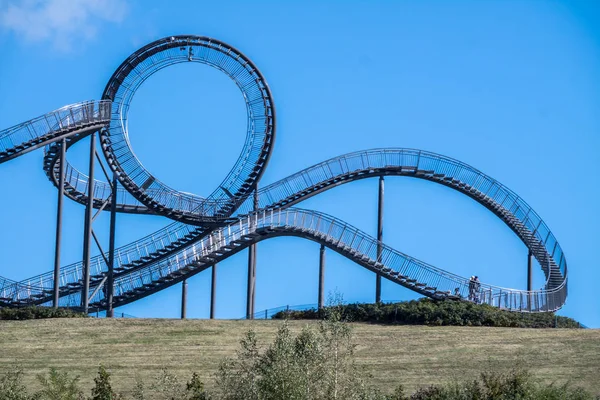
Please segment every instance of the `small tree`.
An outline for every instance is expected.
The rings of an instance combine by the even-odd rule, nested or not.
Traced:
[[[186,384],[187,398],[189,400],[208,400],[209,398],[207,394],[204,389],[204,383],[200,379],[197,373],[194,372],[190,381]]]
[[[113,400],[117,399],[117,395],[113,391],[110,382],[110,374],[103,365],[99,365],[98,376],[94,379],[95,385],[91,392],[92,397],[91,400]]]
[[[241,349],[237,353],[237,357],[223,360],[220,365],[216,380],[217,394],[221,399],[230,400],[256,400],[260,399],[257,384],[258,379],[257,366],[259,358],[259,351],[255,331],[249,330],[240,342]]]
[[[38,400],[79,400],[84,396],[78,386],[79,377],[71,378],[69,377],[67,372],[59,372],[54,368],[50,368],[48,376],[38,375],[38,379],[43,389],[37,393],[35,399]]]
[[[327,400],[336,399],[351,400],[384,399],[381,394],[364,383],[354,362],[354,347],[351,327],[342,319],[339,307],[332,307],[317,329],[306,327],[296,336],[292,335],[287,320],[278,331],[275,339],[262,354],[258,347],[255,333],[250,330],[241,341],[241,349],[237,354],[237,358],[225,360],[221,365],[217,377],[217,398],[227,400]]]

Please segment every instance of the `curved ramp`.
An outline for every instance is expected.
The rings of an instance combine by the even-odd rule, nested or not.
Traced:
[[[552,294],[557,290],[566,292],[566,263],[560,246],[541,218],[521,198],[504,186],[477,170],[461,162],[429,152],[410,149],[378,149],[348,154],[325,161],[263,188],[259,196],[261,208],[272,210],[283,209],[328,189],[356,180],[382,175],[405,176],[422,179],[447,186],[467,195],[486,207],[505,222],[531,250],[542,267],[547,279],[545,290]],[[146,270],[166,259],[178,258],[181,252],[205,239],[210,230],[176,222],[138,241],[116,250],[116,277],[144,276]],[[72,296],[81,291],[82,263],[62,268],[61,279],[64,283],[61,292],[65,296]],[[50,272],[27,280],[38,283],[37,287],[47,295],[34,297],[35,303],[42,304],[50,300],[54,274]],[[92,285],[102,281],[107,271],[100,255],[93,259]],[[32,300],[31,288],[24,284],[20,292],[15,292],[17,302],[28,302]],[[136,290],[138,298],[147,296],[143,283]],[[74,306],[78,303],[76,298],[64,301]],[[240,213],[249,205],[245,202],[240,208]],[[522,305],[505,308],[522,309]],[[511,291],[505,291],[505,296],[510,296]],[[159,282],[153,289],[161,287]]]

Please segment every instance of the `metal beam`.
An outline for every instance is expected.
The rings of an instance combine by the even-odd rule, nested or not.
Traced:
[[[324,307],[324,291],[325,269],[325,246],[321,244],[320,248],[319,267],[319,283],[318,304],[318,308],[321,309]]]
[[[181,313],[181,319],[186,319],[187,307],[187,291],[188,287],[187,280],[183,280],[182,285],[182,292]]]
[[[377,237],[378,242],[377,247],[377,261],[381,262],[382,251],[383,229],[383,222],[384,200],[384,177],[380,176],[379,180],[378,201],[378,214]],[[381,275],[377,274],[376,277],[376,301],[377,303],[381,302]]]
[[[64,186],[65,165],[66,157],[66,140],[63,138],[60,143],[60,154],[59,158],[60,166],[59,184],[58,191],[57,219],[56,230],[55,253],[54,276],[53,299],[53,307],[58,309],[59,303],[60,271],[61,242],[62,236],[62,212],[63,208]]]
[[[248,270],[247,293],[246,316],[247,319],[253,319],[253,312],[254,290],[255,286],[254,267],[253,263],[255,259],[254,255],[255,249],[254,245],[250,245],[248,253]]]
[[[216,291],[217,269],[217,264],[215,263],[212,267],[211,291],[210,315],[210,319],[214,319],[215,317],[216,295]]]
[[[114,317],[113,301],[114,293],[114,270],[115,248],[116,222],[117,190],[117,185],[118,183],[116,173],[113,173],[113,178],[111,198],[110,222],[109,245],[109,252],[108,275],[106,296],[107,306],[107,317],[110,318]]]
[[[90,301],[91,301],[96,294],[97,294],[100,289],[102,289],[107,280],[107,276],[104,276],[104,277],[101,281],[96,287],[95,289],[90,296],[91,297],[87,300]]]
[[[257,259],[257,244],[252,245],[254,248],[252,264],[253,273],[252,292],[252,315],[254,316],[255,312],[255,308],[256,286],[256,281]],[[254,194],[254,210],[256,213],[259,209],[258,186],[257,184]]]
[[[528,263],[527,261],[528,266],[527,279],[527,289],[528,291],[532,291],[533,277],[533,253],[529,249],[528,256]]]
[[[89,165],[87,203],[85,211],[84,245],[83,252],[83,289],[81,299],[82,303],[81,305],[85,313],[87,314],[89,310],[89,290],[90,268],[92,233],[93,208],[94,192],[94,177],[95,155],[96,131],[90,135],[90,144]]]
[[[109,260],[106,256],[106,254],[103,249],[93,229],[92,230],[92,236],[94,240],[102,258],[107,266],[107,268],[109,264]]]
[[[246,315],[247,319],[253,319],[255,311],[255,295],[256,273],[256,244],[254,244],[249,247],[248,258],[248,277],[247,300]],[[256,187],[253,196],[253,205],[254,211],[257,211],[259,207],[258,200],[258,187]],[[250,226],[252,226],[252,214],[250,218]]]

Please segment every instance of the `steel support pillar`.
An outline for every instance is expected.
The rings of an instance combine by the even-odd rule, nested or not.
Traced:
[[[533,277],[533,253],[529,249],[528,256],[528,263],[527,261],[528,266],[527,279],[527,289],[528,291],[532,291]]]
[[[383,248],[382,244],[383,236],[383,222],[384,200],[384,177],[380,176],[379,180],[378,201],[378,214],[377,237],[378,242],[377,247],[377,261],[381,263],[382,257],[382,252]],[[376,277],[376,292],[375,299],[377,303],[381,302],[381,275],[377,274]]]
[[[210,315],[210,319],[214,319],[215,317],[216,296],[216,292],[217,270],[217,264],[214,264],[212,267],[211,291]]]
[[[255,295],[256,273],[256,245],[254,244],[249,246],[248,261],[248,278],[247,301],[246,313],[247,319],[253,319],[255,311]],[[257,211],[259,207],[258,200],[258,187],[256,187],[253,197],[254,207],[254,211]],[[248,225],[253,226],[252,217],[251,215],[251,223]]]
[[[246,316],[247,319],[253,319],[253,312],[254,290],[255,286],[254,265],[253,263],[255,259],[254,254],[255,250],[254,245],[249,246],[248,259],[248,272],[247,293]]]
[[[107,308],[107,317],[110,318],[114,317],[113,301],[114,293],[114,268],[116,221],[117,191],[118,180],[116,174],[113,173],[112,185],[110,219],[109,246],[109,255],[108,276],[106,284],[107,286],[106,294]]]
[[[66,140],[63,138],[60,143],[60,157],[59,155],[60,171],[58,193],[57,218],[56,231],[55,256],[54,271],[53,296],[53,307],[58,309],[59,303],[60,273],[61,242],[62,236],[62,215],[64,191],[64,181],[66,157]]]
[[[90,152],[88,181],[87,202],[85,212],[84,244],[83,249],[83,286],[81,298],[81,306],[86,314],[89,312],[89,291],[90,269],[91,250],[92,238],[93,207],[94,193],[94,177],[95,155],[96,131],[90,135]]]
[[[187,280],[183,280],[182,285],[182,291],[181,312],[181,319],[186,319],[187,303],[187,293],[188,285]]]
[[[321,309],[324,307],[324,292],[325,270],[325,246],[321,244],[320,248],[319,267],[319,277],[318,308]]]

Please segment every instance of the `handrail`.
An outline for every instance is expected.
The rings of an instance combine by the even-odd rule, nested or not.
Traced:
[[[102,126],[106,126],[110,121],[111,102],[102,100],[100,101],[88,101],[65,106],[43,115],[0,131],[0,163],[7,161],[35,149],[74,134],[74,130],[80,129],[82,138]]]
[[[115,297],[117,304],[126,304],[132,299],[118,299],[132,295],[135,300],[148,294],[137,293],[142,287],[152,287],[158,282],[164,282],[165,287],[202,270],[222,258],[226,258],[259,241],[278,236],[299,236],[321,243],[370,269],[375,270],[401,285],[433,298],[453,298],[457,288],[463,298],[468,298],[469,280],[416,259],[383,244],[382,260],[388,260],[383,263],[376,262],[377,241],[366,233],[336,218],[317,211],[289,208],[264,210],[243,216],[227,225],[217,229],[194,245],[180,251],[175,254],[144,269],[128,275],[121,276],[115,280]],[[479,302],[513,311],[532,312],[553,311],[561,307],[565,293],[566,281],[554,289],[531,291],[510,289],[485,283],[481,284]],[[92,300],[97,307],[102,303],[103,295],[100,290]]]
[[[432,153],[410,149],[381,149],[352,153],[334,158],[318,164],[265,187],[259,191],[260,207],[269,208],[287,199],[297,196],[299,192],[292,190],[298,185],[293,181],[298,180],[313,182],[317,186],[333,178],[341,178],[353,172],[357,175],[344,181],[350,181],[370,176],[369,171],[380,173],[404,175],[432,180],[432,173],[418,175],[415,170],[409,172],[401,170],[403,167],[414,166],[409,156],[417,154],[422,164],[428,159],[437,159],[447,161],[447,164],[438,162],[437,168],[432,169],[433,173],[448,170],[449,166],[459,165],[463,168],[468,168],[479,173],[478,178],[485,176],[477,170],[455,160]],[[122,265],[153,254],[171,243],[188,235],[201,237],[200,229],[176,222],[156,232],[117,250],[116,255],[117,268]],[[62,269],[61,282],[77,282],[81,277],[82,266],[80,262]],[[53,282],[51,272],[29,279],[34,282],[40,282],[40,286],[46,289],[51,289]],[[107,270],[99,255],[92,261],[92,275],[102,274]],[[518,197],[512,204],[519,202],[522,210],[526,210],[528,221],[536,214]],[[332,176],[334,170],[330,166],[336,164],[346,167],[339,169],[338,175]],[[319,179],[313,178],[315,171],[330,171]],[[395,164],[386,158],[400,160],[404,158],[405,162]],[[355,159],[361,160],[360,168],[353,168]],[[479,179],[479,186],[484,190],[486,179]],[[248,201],[240,206],[240,213],[245,211]],[[329,186],[324,186],[321,191],[334,186],[339,182],[332,182]],[[291,200],[284,207],[295,203]],[[305,184],[296,190],[305,189]],[[371,160],[367,165],[364,160]],[[308,194],[298,199],[307,198]],[[554,237],[549,234],[548,238]]]

